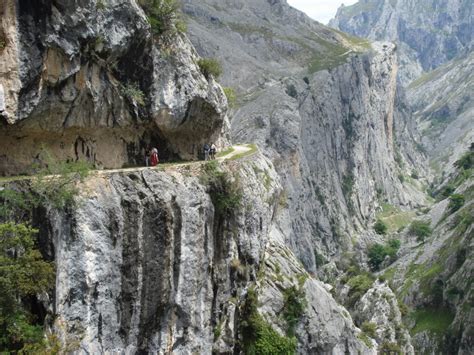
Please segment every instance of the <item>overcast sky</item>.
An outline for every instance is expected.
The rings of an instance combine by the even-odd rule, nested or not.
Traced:
[[[347,6],[353,4],[357,2],[357,0],[288,0],[288,3],[292,6],[304,12],[309,16],[314,19],[324,24],[328,23],[330,19],[334,17],[339,6],[343,3]]]

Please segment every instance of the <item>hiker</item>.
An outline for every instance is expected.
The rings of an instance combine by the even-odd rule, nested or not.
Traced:
[[[157,148],[152,148],[150,158],[151,166],[155,166],[159,163],[158,150]]]
[[[209,147],[208,143],[205,143],[203,148],[204,152],[204,160],[206,161],[210,160],[209,159],[210,145]]]
[[[148,167],[150,166],[150,157],[151,153],[150,148],[149,146],[145,148],[145,156],[144,154],[145,160],[145,166]]]
[[[215,158],[216,153],[217,149],[216,145],[213,143],[212,142],[210,149],[210,155],[212,160],[216,159]]]

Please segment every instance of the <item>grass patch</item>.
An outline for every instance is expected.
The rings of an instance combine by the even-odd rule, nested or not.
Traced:
[[[234,152],[235,151],[234,147],[230,146],[232,147],[228,147],[227,149],[216,154],[217,159],[218,158],[226,156]]]
[[[248,151],[237,154],[230,158],[230,160],[234,161],[254,154],[258,151],[258,147],[254,144],[247,144],[246,147],[251,148]]]
[[[416,211],[403,211],[389,204],[385,203],[382,206],[382,211],[377,214],[377,219],[381,220],[387,227],[387,233],[391,233],[395,232],[404,227],[408,226],[411,222],[416,216]]]
[[[436,334],[440,336],[446,333],[447,330],[454,319],[455,315],[448,309],[438,309],[440,308],[432,309],[427,308],[414,311],[412,315],[415,321],[415,327],[411,331],[412,335],[425,331]]]

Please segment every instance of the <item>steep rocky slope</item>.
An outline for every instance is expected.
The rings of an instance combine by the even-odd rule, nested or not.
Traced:
[[[426,73],[416,80],[408,87],[407,94],[411,105],[415,111],[415,116],[424,132],[423,143],[432,160],[432,166],[440,173],[448,174],[452,171],[454,162],[459,159],[474,140],[474,53],[470,53],[467,57],[461,57],[449,62],[433,71]]]
[[[398,92],[396,83],[397,69],[394,45],[386,43],[369,44],[318,24],[287,5],[286,1],[227,1],[223,7],[220,1],[189,1],[184,1],[184,10],[188,17],[190,38],[201,55],[216,57],[223,63],[224,71],[222,82],[237,89],[238,98],[232,121],[232,134],[234,141],[255,141],[273,161],[282,179],[288,198],[289,214],[280,220],[281,230],[308,270],[316,271],[316,254],[329,258],[339,258],[345,250],[364,249],[365,239],[371,235],[370,226],[381,194],[391,203],[408,208],[423,203],[423,197],[414,189],[401,183],[397,175],[409,175],[416,165],[421,174],[423,170],[421,155],[415,148],[417,137],[402,93]]]
[[[164,157],[194,158],[204,139],[218,140],[227,124],[225,95],[212,78],[206,79],[197,66],[197,55],[185,36],[176,32],[154,39],[144,12],[134,1],[95,2],[90,0],[77,5],[67,1],[7,1],[1,3],[1,33],[5,46],[1,49],[0,80],[0,113],[2,122],[1,139],[0,174],[16,174],[26,172],[31,165],[41,159],[40,153],[42,145],[54,153],[58,158],[71,160],[86,159],[98,166],[109,168],[130,164],[141,163],[145,146],[150,143],[158,146]]]
[[[213,201],[213,191],[203,181],[199,166],[171,167],[163,171],[151,171],[103,174],[89,177],[84,183],[77,208],[67,214],[51,210],[41,224],[41,229],[54,245],[56,251],[57,281],[54,309],[57,315],[54,325],[64,343],[88,353],[126,352],[131,353],[230,353],[239,351],[242,323],[249,320],[240,315],[248,288],[255,288],[261,301],[262,313],[274,327],[284,333],[287,328],[281,316],[284,305],[284,291],[293,285],[301,285],[308,306],[297,324],[300,353],[322,352],[356,352],[373,353],[356,337],[360,333],[346,311],[334,301],[323,284],[309,276],[285,245],[274,224],[281,212],[279,179],[268,160],[257,154],[243,161],[226,163],[224,168],[233,178],[236,184],[243,181],[241,203],[229,214],[223,213]],[[268,176],[269,182],[264,184],[261,178],[263,170]]]
[[[424,71],[430,71],[442,64],[461,55],[465,55],[473,50],[473,39],[474,27],[472,2],[464,0],[424,0],[420,1],[412,0],[362,0],[351,6],[340,6],[335,18],[330,22],[330,26],[337,28],[345,32],[374,40],[387,40],[395,42],[399,45],[400,49],[401,78],[404,83],[408,83],[417,78]]]

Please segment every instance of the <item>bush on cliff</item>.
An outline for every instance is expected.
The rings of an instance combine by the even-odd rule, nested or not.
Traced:
[[[167,32],[173,31],[184,32],[186,31],[186,26],[180,15],[180,3],[176,0],[139,0],[139,3],[145,11],[153,33],[154,35],[159,36]]]
[[[212,76],[217,79],[222,73],[222,69],[221,65],[216,59],[210,58],[202,58],[198,60],[198,65],[200,69],[204,76],[208,79]]]
[[[419,221],[414,221],[411,225],[409,231],[412,235],[416,236],[418,241],[423,242],[425,239],[431,235],[432,231],[428,222],[421,221],[417,220]]]
[[[241,187],[238,181],[226,172],[221,170],[217,161],[212,161],[203,165],[200,178],[201,182],[209,187],[209,192],[217,215],[221,217],[228,217],[232,214],[233,210],[239,207],[241,203],[242,195]]]

